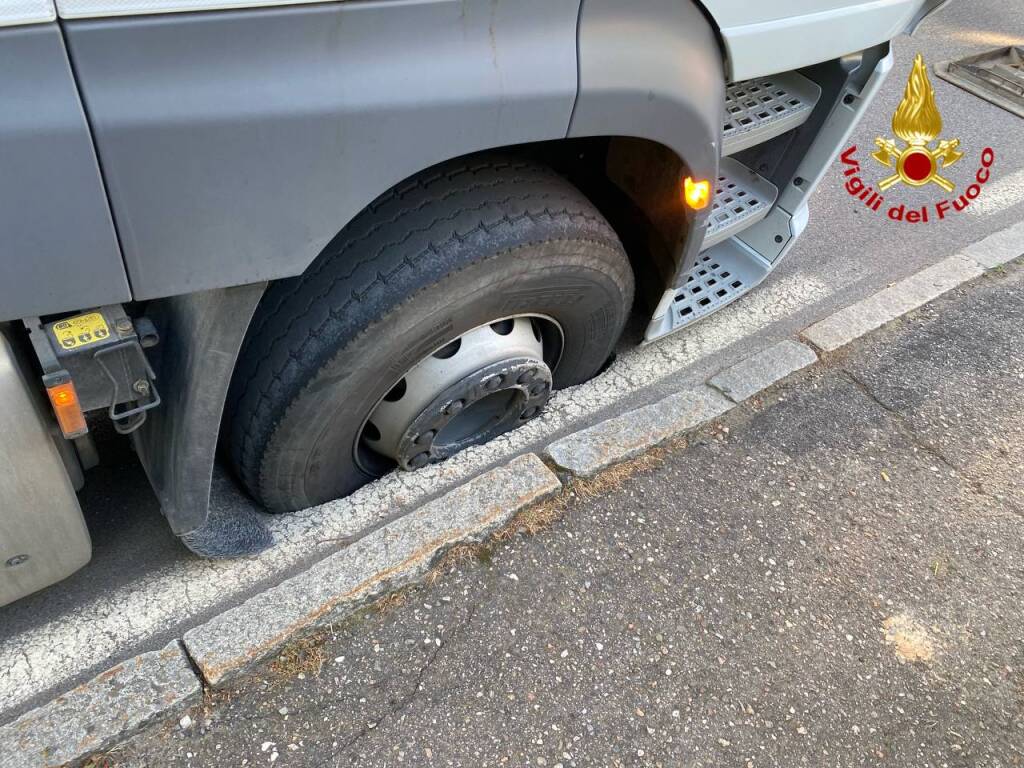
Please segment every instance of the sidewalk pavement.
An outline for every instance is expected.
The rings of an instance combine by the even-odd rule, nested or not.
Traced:
[[[776,766],[1024,766],[1024,266],[1013,265],[979,280],[842,350],[681,444],[656,452],[589,485],[587,498],[577,494],[553,526],[457,564],[437,580],[290,649],[254,676],[208,698],[180,722],[149,730],[93,764],[116,766]]]

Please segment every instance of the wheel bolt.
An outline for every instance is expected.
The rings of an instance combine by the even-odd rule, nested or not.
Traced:
[[[416,455],[408,462],[410,467],[414,469],[418,469],[426,465],[430,461],[430,456],[428,452],[423,452]]]
[[[483,381],[483,386],[486,391],[495,391],[501,384],[504,378],[500,375],[496,375]]]
[[[432,442],[437,433],[436,430],[428,430],[417,437],[414,442],[416,445],[425,446],[429,446]]]
[[[536,369],[531,369],[526,371],[519,376],[517,380],[518,384],[527,384],[532,381],[533,381],[537,373]]]
[[[530,391],[531,396],[537,396],[541,394],[547,390],[547,382],[539,382],[531,387],[529,391]]]
[[[445,408],[444,413],[449,416],[453,416],[461,411],[465,405],[464,401],[460,399],[452,402]]]

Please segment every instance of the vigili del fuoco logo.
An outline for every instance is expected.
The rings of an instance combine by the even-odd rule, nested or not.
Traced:
[[[990,146],[982,150],[977,170],[966,187],[958,192],[957,186],[946,174],[946,170],[963,159],[960,138],[942,138],[943,124],[923,57],[917,53],[901,103],[892,117],[892,130],[896,138],[878,137],[875,141],[876,149],[870,156],[876,163],[863,170],[856,155],[858,146],[852,145],[841,154],[846,191],[872,211],[884,212],[889,219],[913,224],[944,220],[952,214],[966,210],[981,193],[990,176],[996,153]],[[917,201],[911,205],[896,199],[887,201],[884,194],[891,190],[895,193],[905,186],[912,188],[935,187],[949,196],[920,206]],[[883,165],[885,176],[877,181],[877,187],[863,178]]]

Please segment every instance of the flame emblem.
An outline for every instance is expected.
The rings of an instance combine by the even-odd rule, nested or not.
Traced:
[[[902,148],[892,139],[879,137],[874,141],[878,149],[871,155],[880,163],[895,170],[894,174],[882,180],[879,185],[882,192],[900,182],[916,187],[935,183],[947,192],[953,192],[955,185],[938,173],[962,159],[963,153],[958,151],[960,139],[941,140],[931,147],[942,131],[942,118],[936,105],[934,91],[931,85],[923,56],[919,53],[915,58],[903,98],[892,118],[892,131],[907,145]]]

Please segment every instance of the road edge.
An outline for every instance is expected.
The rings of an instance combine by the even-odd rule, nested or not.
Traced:
[[[525,510],[556,494],[576,479],[587,479],[705,425],[786,378],[819,362],[821,355],[834,352],[959,287],[1024,256],[1024,225],[1024,221],[992,234],[948,258],[821,319],[791,338],[777,342],[712,375],[704,384],[669,395],[655,403],[629,410],[553,441],[541,453],[557,474],[534,453],[525,453],[467,480],[443,495],[286,580],[221,613],[162,648],[132,657],[68,692],[37,707],[0,728],[0,768],[36,768],[75,765],[123,741],[150,723],[166,720],[190,706],[205,688],[216,688],[243,675],[284,646],[313,631],[348,616],[371,601],[422,579],[447,550],[460,544],[484,540]],[[133,686],[132,681],[155,681],[147,687]]]

